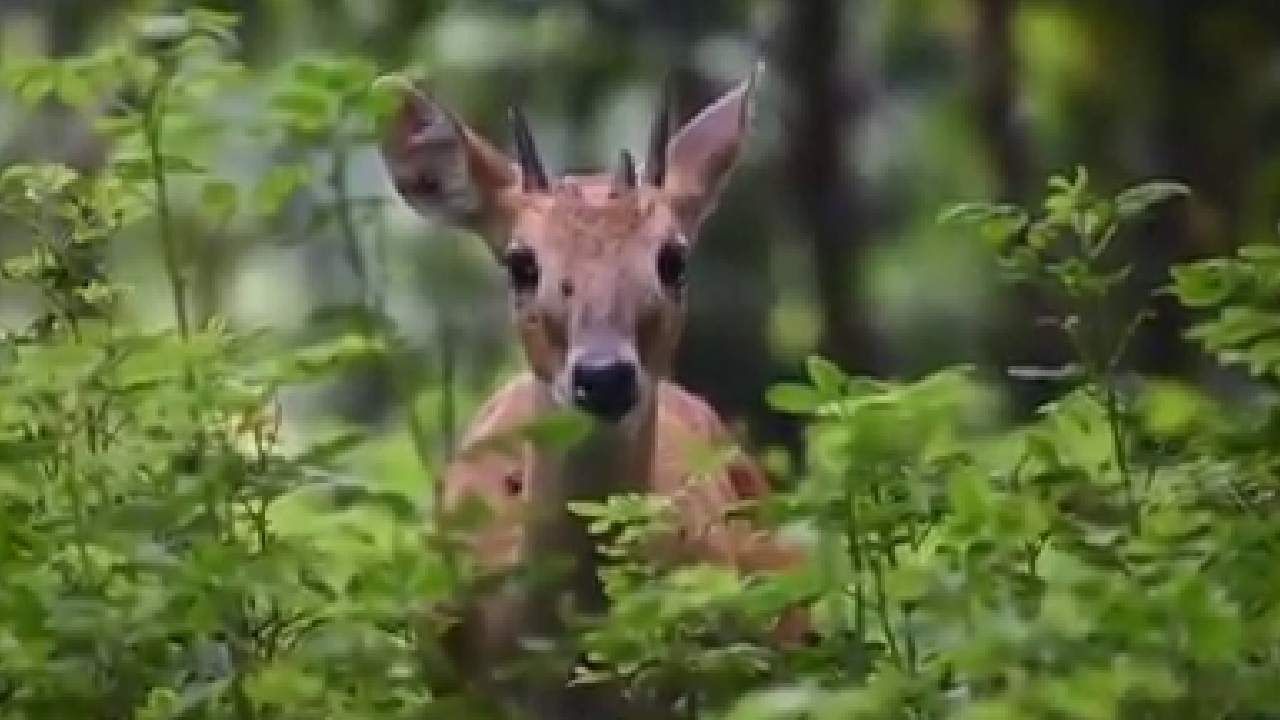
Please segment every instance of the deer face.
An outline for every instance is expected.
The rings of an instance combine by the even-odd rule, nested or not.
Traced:
[[[506,271],[517,329],[533,371],[561,406],[575,406],[601,419],[617,423],[654,397],[657,381],[667,374],[685,315],[687,261],[701,223],[708,214],[736,158],[746,127],[751,81],[734,88],[671,136],[665,107],[657,115],[643,172],[638,172],[629,153],[623,152],[615,174],[548,177],[521,113],[512,110],[516,153],[513,159],[493,147],[441,105],[414,91],[409,91],[382,151],[399,193],[419,211],[479,230]]]

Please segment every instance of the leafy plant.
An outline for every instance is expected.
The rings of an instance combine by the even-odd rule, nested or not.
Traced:
[[[601,539],[601,553],[611,561],[602,571],[602,584],[612,604],[605,619],[585,625],[580,638],[585,663],[576,666],[575,683],[619,682],[629,696],[657,708],[696,718],[699,708],[721,707],[750,687],[758,686],[778,671],[779,657],[768,641],[771,624],[796,598],[779,578],[742,577],[727,568],[702,564],[675,564],[659,559],[672,556],[670,545],[678,523],[670,498],[651,495],[612,496],[602,503],[571,503],[570,510],[588,521],[588,531]]]
[[[949,716],[1014,718],[1025,717],[1231,716],[1272,709],[1269,691],[1255,682],[1269,662],[1255,651],[1268,643],[1257,576],[1270,551],[1255,543],[1241,556],[1239,543],[1262,532],[1249,506],[1263,498],[1265,442],[1247,418],[1229,418],[1206,397],[1166,384],[1117,381],[1123,349],[1138,323],[1110,324],[1107,301],[1127,275],[1126,265],[1104,265],[1113,238],[1140,209],[1185,192],[1176,184],[1150,183],[1105,200],[1092,194],[1081,171],[1074,180],[1055,179],[1039,220],[1012,206],[962,206],[943,215],[976,223],[1012,282],[1037,282],[1062,298],[1068,312],[1058,323],[1077,349],[1079,385],[1043,409],[1040,421],[1004,432],[978,423],[985,393],[964,371],[946,371],[909,384],[850,379],[822,360],[810,361],[807,383],[774,387],[769,398],[777,407],[811,417],[809,478],[793,500],[816,527],[827,580],[822,595],[828,646],[846,660],[806,683],[769,691],[738,704],[732,718]]]
[[[1072,178],[1057,176],[1050,178],[1042,216],[1034,219],[1025,210],[1007,205],[963,204],[943,212],[940,221],[973,223],[995,252],[1000,267],[1009,281],[1041,286],[1063,298],[1067,312],[1052,320],[1072,343],[1079,365],[1056,373],[1066,377],[1079,374],[1085,381],[1085,390],[1096,395],[1105,408],[1112,437],[1115,466],[1125,486],[1131,521],[1136,525],[1140,518],[1130,460],[1129,439],[1124,435],[1130,407],[1119,387],[1119,370],[1129,343],[1138,326],[1149,317],[1142,309],[1124,324],[1109,322],[1114,291],[1130,277],[1133,263],[1115,260],[1109,251],[1125,226],[1159,204],[1190,193],[1184,185],[1167,181],[1152,181],[1126,189],[1112,198],[1100,197],[1089,188],[1087,171],[1081,166]]]
[[[433,639],[421,635],[415,610],[426,598],[448,596],[441,560],[419,544],[416,501],[350,481],[343,458],[360,438],[344,435],[286,448],[281,439],[280,387],[341,371],[349,362],[384,352],[376,342],[344,340],[294,351],[263,332],[239,332],[217,318],[193,326],[187,303],[188,250],[173,224],[173,178],[201,182],[204,212],[221,222],[237,210],[231,186],[212,178],[198,162],[193,136],[207,131],[199,105],[233,67],[211,52],[230,43],[231,21],[226,16],[194,12],[142,23],[136,36],[85,58],[32,63],[10,75],[16,89],[33,102],[51,93],[67,101],[109,97],[113,111],[99,127],[112,144],[109,163],[99,174],[85,174],[57,165],[11,166],[0,177],[0,211],[29,232],[30,250],[4,262],[3,280],[30,289],[42,304],[27,327],[6,333],[0,346],[0,623],[0,705],[6,717],[242,717],[419,713],[431,699],[421,672]],[[111,279],[108,250],[123,230],[154,220],[172,293],[175,329],[150,332],[135,328],[124,307],[132,289]],[[370,521],[388,528],[375,534],[361,527]],[[323,533],[305,529],[327,516]]]
[[[6,298],[17,298],[0,341],[0,718],[490,717],[493,703],[461,679],[440,648],[455,605],[489,582],[457,552],[469,518],[443,517],[422,486],[453,443],[453,335],[440,332],[438,372],[428,372],[383,305],[382,201],[352,192],[353,164],[374,143],[391,101],[368,60],[339,56],[299,58],[271,80],[261,112],[238,118],[220,105],[244,83],[234,16],[196,10],[139,20],[113,42],[80,56],[10,63],[0,74],[10,92],[33,108],[66,104],[94,121],[106,160],[93,170],[39,162],[0,169],[0,214],[17,241],[0,265]],[[1147,313],[1124,310],[1131,271],[1123,246],[1126,229],[1188,190],[1173,182],[1147,182],[1108,197],[1081,171],[1052,179],[1040,209],[980,203],[952,207],[941,219],[976,229],[1008,282],[1034,285],[1060,303],[1052,321],[1076,353],[1067,367],[1013,369],[1062,381],[1062,391],[1032,422],[1009,428],[996,421],[999,392],[962,366],[908,381],[855,377],[820,357],[807,361],[803,380],[769,388],[768,403],[804,423],[804,459],[791,490],[734,511],[781,525],[812,548],[810,566],[789,575],[743,577],[714,566],[653,562],[675,523],[670,501],[640,494],[572,506],[600,539],[610,610],[570,638],[579,683],[610,683],[677,716],[739,718],[1257,718],[1280,714],[1280,578],[1279,475],[1280,252],[1268,244],[1173,268],[1168,292],[1201,317],[1186,334],[1222,365],[1245,365],[1255,379],[1236,378],[1244,404],[1179,381],[1147,379],[1125,369],[1125,352]],[[259,238],[287,235],[339,245],[360,291],[295,335],[238,325],[192,299],[200,248],[239,222]],[[409,431],[380,437],[347,428],[301,428],[287,393],[373,365],[392,376]],[[120,279],[120,244],[154,237],[167,288],[162,327],[139,321],[152,297]],[[571,445],[586,429],[579,416],[549,415],[493,442],[516,451],[527,442]],[[772,619],[796,603],[811,609],[819,639],[809,647],[780,647],[769,639]],[[230,135],[281,161],[251,179],[224,177],[217,159]],[[695,450],[695,467],[713,470],[726,454],[717,448]],[[441,398],[437,418],[419,411],[418,395]]]
[[[1280,369],[1280,311],[1275,302],[1280,285],[1280,247],[1272,245],[1251,245],[1240,248],[1235,258],[1215,258],[1173,267],[1171,291],[1186,307],[1212,312],[1214,316],[1188,329],[1186,335],[1223,363],[1245,365],[1252,375],[1275,380]]]
[[[33,60],[6,71],[5,79],[26,102],[35,105],[51,97],[84,109],[106,108],[96,119],[96,128],[112,141],[107,171],[137,197],[150,197],[158,229],[157,235],[170,286],[176,325],[184,338],[192,332],[189,291],[189,251],[174,226],[173,185],[175,176],[203,183],[202,196],[212,219],[223,221],[235,211],[235,187],[213,177],[198,151],[221,126],[211,101],[241,74],[241,65],[225,59],[225,54],[234,44],[235,16],[194,8],[181,15],[152,17],[136,22],[131,34],[86,56],[63,59]]]

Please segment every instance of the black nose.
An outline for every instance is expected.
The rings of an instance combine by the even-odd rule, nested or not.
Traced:
[[[634,365],[624,361],[612,361],[601,364],[590,364],[579,361],[574,367],[572,376],[574,401],[579,408],[599,418],[611,421],[618,421],[636,405],[638,392],[637,375]]]

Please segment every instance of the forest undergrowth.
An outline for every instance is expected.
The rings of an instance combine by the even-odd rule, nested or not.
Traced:
[[[35,109],[55,102],[86,114],[108,151],[93,171],[37,162],[0,170],[0,215],[26,239],[21,250],[4,258],[0,279],[33,310],[0,335],[0,718],[483,718],[487,706],[450,667],[439,641],[454,620],[447,611],[488,582],[460,550],[466,519],[441,516],[431,490],[454,436],[454,391],[447,361],[424,373],[380,297],[380,204],[353,196],[347,166],[356,151],[374,142],[391,103],[370,63],[354,58],[304,58],[279,77],[261,116],[246,121],[212,109],[246,72],[235,60],[234,17],[197,10],[138,24],[136,34],[88,54],[4,68],[6,90]],[[654,567],[636,551],[669,517],[662,499],[632,495],[577,508],[608,541],[611,614],[584,627],[574,642],[591,662],[577,682],[620,682],[634,693],[678,685],[677,714],[745,720],[804,718],[1256,718],[1280,716],[1280,529],[1270,511],[1280,508],[1280,244],[1244,246],[1234,255],[1175,266],[1162,290],[1196,317],[1184,337],[1236,380],[1228,390],[1132,372],[1125,352],[1150,315],[1147,302],[1131,302],[1128,232],[1190,192],[1175,182],[1149,182],[1104,195],[1082,170],[1050,180],[1041,205],[959,204],[940,215],[959,242],[982,242],[1010,286],[1029,285],[1054,301],[1053,325],[1074,353],[1063,367],[1009,369],[1016,378],[1052,383],[1059,393],[1026,425],[1001,422],[1001,390],[970,367],[949,367],[911,381],[852,376],[817,356],[806,362],[802,380],[767,389],[770,406],[803,422],[805,455],[779,476],[779,492],[741,511],[781,527],[813,548],[808,566],[787,576],[742,578],[715,566]],[[354,302],[322,311],[304,333],[237,326],[201,303],[201,248],[237,224],[328,233],[342,245],[360,289]],[[371,370],[387,375],[401,401],[399,431],[299,432],[281,396]],[[140,321],[138,289],[117,278],[113,252],[140,240],[156,242],[168,319],[157,328]],[[227,134],[241,134],[288,161],[250,178],[221,176],[214,155]],[[820,641],[783,650],[764,640],[777,613],[798,602],[812,607]],[[558,420],[528,429],[537,442],[571,442],[576,425]],[[297,195],[313,197],[299,220]]]

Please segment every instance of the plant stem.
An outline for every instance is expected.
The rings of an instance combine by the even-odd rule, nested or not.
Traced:
[[[82,567],[83,579],[88,586],[93,584],[93,569],[88,550],[87,514],[83,493],[78,480],[74,446],[68,444],[66,451],[66,461],[65,468],[56,468],[64,474],[67,494],[72,507],[77,553]]]
[[[904,638],[906,653],[907,671],[913,677],[918,675],[918,645],[912,628],[910,614],[909,612],[904,610]]]
[[[454,389],[456,382],[456,355],[454,351],[455,342],[452,324],[443,309],[440,313],[440,397],[438,419],[446,455],[453,453],[456,437],[456,402]],[[442,302],[437,306],[442,308]]]
[[[362,253],[359,232],[353,214],[348,174],[349,156],[346,147],[338,140],[330,147],[332,166],[329,181],[345,255],[360,286],[359,306],[368,312],[371,303],[377,315],[377,323],[371,322],[364,313],[360,320],[360,329],[369,339],[379,335],[386,344],[392,381],[397,388],[399,397],[405,398],[406,420],[417,460],[425,471],[435,473],[439,472],[426,441],[427,433],[416,404],[419,383],[413,364],[408,361],[408,350],[397,336],[391,332],[384,310],[385,301],[381,291],[374,289],[368,266]],[[428,542],[442,557],[450,583],[456,586],[461,576],[461,570],[448,542],[444,512],[442,484],[437,473],[437,481],[434,485],[432,510],[433,516]],[[451,450],[454,436],[453,363],[452,339],[448,335],[449,331],[441,331],[442,367],[440,424],[447,452]],[[436,299],[437,310],[442,316],[443,300],[438,295]]]
[[[1113,343],[1108,342],[1108,334],[1103,322],[1106,317],[1107,297],[1099,295],[1094,297],[1090,305],[1094,330],[1094,352],[1090,353],[1088,363],[1093,369],[1094,381],[1102,390],[1103,400],[1116,467],[1124,488],[1126,509],[1132,531],[1136,534],[1140,528],[1140,519],[1123,434],[1119,395],[1115,386],[1115,370],[1121,350],[1117,343],[1123,342],[1123,335]]]
[[[243,647],[244,642],[237,638],[228,641],[231,651],[235,670],[230,685],[230,693],[238,720],[256,720],[257,716],[256,710],[253,702],[249,696],[246,686],[246,679],[250,673],[250,657]]]
[[[1121,348],[1113,346],[1109,348],[1101,325],[1105,316],[1105,297],[1096,296],[1080,307],[1076,319],[1087,317],[1090,321],[1088,327],[1090,337],[1084,337],[1078,328],[1068,329],[1067,333],[1087,371],[1089,382],[1101,392],[1116,468],[1124,488],[1126,512],[1131,531],[1135,533],[1140,531],[1140,514],[1125,446],[1120,408],[1120,398],[1115,386],[1115,375]]]
[[[1121,417],[1119,409],[1119,399],[1111,378],[1109,377],[1103,380],[1104,402],[1117,469],[1123,484],[1131,529],[1136,533],[1140,531],[1141,520],[1121,426]]]
[[[891,656],[900,668],[906,668],[890,616],[883,572],[883,568],[879,560],[873,558],[870,562],[875,585],[877,612],[880,619],[881,631]]]
[[[352,213],[350,191],[347,174],[349,162],[347,149],[339,143],[334,146],[331,152],[332,167],[330,178],[330,187],[334,195],[335,210],[343,243],[343,249],[350,267],[358,282],[360,295],[359,304],[362,308],[368,309],[371,288],[368,271],[361,248],[359,233]],[[368,335],[372,335],[372,329],[366,320],[362,320],[361,325]]]
[[[152,168],[152,177],[156,194],[158,231],[165,267],[170,283],[175,316],[180,335],[184,341],[189,340],[190,332],[186,294],[186,286],[180,250],[173,231],[171,209],[169,199],[167,173],[165,169],[162,148],[164,125],[164,100],[171,77],[170,71],[163,70],[151,92],[146,110],[145,135]]]
[[[857,494],[850,483],[854,480],[850,477],[846,479],[848,510],[848,520],[845,529],[855,577],[855,637],[860,648],[863,643],[865,636],[865,601],[863,587],[864,559],[862,552],[857,509]]]

